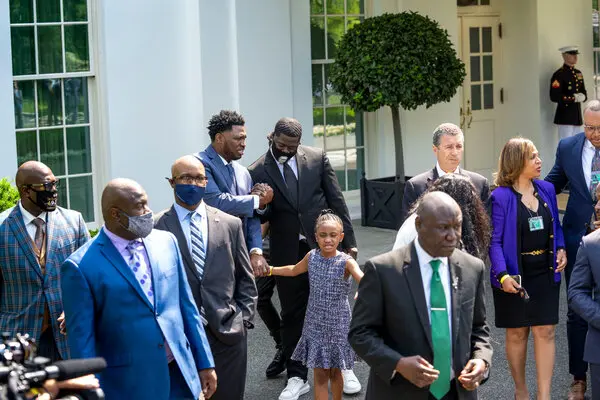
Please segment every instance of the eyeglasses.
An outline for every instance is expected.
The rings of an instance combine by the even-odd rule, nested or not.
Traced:
[[[58,179],[50,182],[46,182],[37,184],[28,184],[22,185],[26,187],[37,188],[44,188],[44,190],[50,191],[54,189],[58,189],[60,185]]]
[[[584,128],[587,130],[591,131],[595,133],[600,133],[600,126],[584,125]]]
[[[208,181],[208,178],[205,176],[197,176],[181,175],[176,177],[168,178],[165,179],[169,180],[178,181],[183,183],[184,184],[193,184],[200,185]]]

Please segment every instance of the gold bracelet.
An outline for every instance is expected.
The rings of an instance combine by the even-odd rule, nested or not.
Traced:
[[[503,283],[509,276],[507,273],[506,275],[505,275],[501,278],[499,282],[500,282],[501,286]]]

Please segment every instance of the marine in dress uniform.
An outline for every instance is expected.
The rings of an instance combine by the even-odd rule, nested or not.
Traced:
[[[559,135],[560,139],[574,135],[581,131],[582,120],[581,107],[580,103],[587,100],[587,93],[585,88],[583,76],[581,71],[575,68],[579,52],[577,46],[567,46],[559,49],[561,51],[564,61],[563,66],[556,71],[552,76],[550,86],[550,97],[551,101],[557,103],[554,123],[558,125]]]

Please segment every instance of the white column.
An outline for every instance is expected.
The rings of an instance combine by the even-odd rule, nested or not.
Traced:
[[[9,8],[4,2],[4,6],[0,8],[0,144],[0,179],[3,177],[8,177],[13,180],[17,167],[16,143],[15,130],[14,109],[12,75],[11,42],[9,12]]]

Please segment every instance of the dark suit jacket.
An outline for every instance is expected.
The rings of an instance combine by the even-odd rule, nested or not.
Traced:
[[[301,232],[306,238],[311,249],[316,247],[315,234],[315,222],[321,210],[328,208],[332,209],[343,221],[345,237],[342,243],[343,248],[356,247],[356,242],[348,210],[334,171],[324,151],[320,149],[301,145],[298,149],[296,159],[298,167],[299,200],[297,208],[290,198],[288,190],[277,164],[269,150],[249,167],[252,178],[255,183],[267,183],[274,189],[274,197],[262,219],[270,222],[270,252],[271,262],[275,265],[295,264],[298,259],[298,236]]]
[[[574,264],[578,248],[582,238],[586,231],[586,225],[591,219],[594,209],[594,204],[591,192],[585,180],[582,163],[582,155],[586,135],[582,132],[573,136],[560,140],[557,148],[554,167],[544,179],[554,185],[556,194],[560,194],[567,184],[569,184],[569,198],[563,220],[563,228],[568,264],[567,270]]]
[[[211,332],[223,343],[232,345],[243,339],[247,333],[243,321],[252,322],[255,314],[257,298],[257,291],[242,230],[241,220],[207,205],[208,231],[208,239],[204,271],[201,281],[196,269],[174,206],[156,216],[155,228],[173,233],[177,239],[181,251],[188,280],[198,309],[203,309]]]
[[[415,176],[405,183],[402,208],[402,223],[405,220],[412,205],[428,188],[433,182],[439,178],[439,176],[436,166],[433,169]],[[482,202],[486,205],[489,198],[489,185],[487,179],[481,175],[474,172],[471,172],[460,168],[458,173],[469,178],[477,191],[480,195]]]
[[[419,355],[433,363],[433,352],[430,325],[420,269],[414,242],[407,246],[375,257],[366,263],[364,276],[360,283],[349,333],[349,340],[357,355],[366,361],[371,367],[365,400],[390,400],[394,399],[427,400],[429,388],[417,388],[398,373],[391,379],[398,360],[403,357]],[[485,309],[484,280],[485,269],[482,261],[459,250],[455,250],[449,260],[451,281],[453,369],[457,377],[469,359],[478,358],[491,364],[492,355]],[[477,391],[469,392],[457,385],[459,399],[477,399]]]

